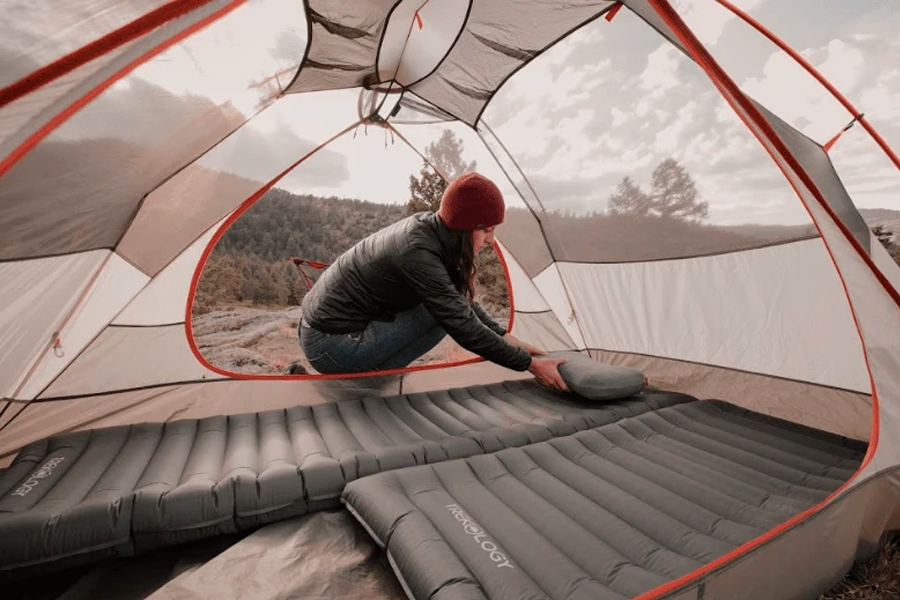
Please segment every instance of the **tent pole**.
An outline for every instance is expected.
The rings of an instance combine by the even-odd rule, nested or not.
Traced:
[[[861,112],[818,71],[809,62],[786,43],[748,14],[735,6],[728,0],[715,0],[721,5],[728,9],[747,23],[787,53],[801,66],[831,93],[835,99],[839,101],[864,128],[881,148],[898,169],[900,169],[900,159],[887,143],[865,118]]]

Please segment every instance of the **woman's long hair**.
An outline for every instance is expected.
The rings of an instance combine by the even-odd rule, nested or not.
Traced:
[[[475,290],[475,277],[476,273],[473,234],[472,230],[450,230],[450,265],[449,274],[455,287],[470,303],[474,300]]]

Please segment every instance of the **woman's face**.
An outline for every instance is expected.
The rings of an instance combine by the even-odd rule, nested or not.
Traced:
[[[494,232],[497,226],[493,226],[483,229],[475,229],[473,232],[474,253],[477,255],[484,247],[494,242]]]

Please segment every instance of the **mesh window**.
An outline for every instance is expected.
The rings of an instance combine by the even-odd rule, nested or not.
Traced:
[[[869,247],[867,229],[873,229],[891,251],[900,240],[900,171],[858,123],[845,131],[855,116],[799,63],[751,25],[721,5],[691,3],[678,10],[681,17],[740,89],[762,106],[761,111],[798,158],[838,216],[865,249]],[[900,95],[900,75],[894,67],[894,56],[900,53],[900,42],[895,33],[900,27],[900,12],[887,6],[868,3],[829,3],[826,14],[815,20],[815,27],[786,27],[782,25],[825,9],[815,0],[776,4],[762,3],[744,11],[787,43],[857,108],[887,142],[896,146],[900,136],[900,110],[895,99]],[[818,147],[827,146],[827,159]]]
[[[503,87],[484,113],[485,139],[501,155],[505,145],[508,164],[517,164],[534,189],[534,197],[528,199],[540,216],[555,260],[583,262],[628,262],[706,255],[782,243],[817,235],[811,220],[781,172],[698,66],[633,14],[624,9],[611,23],[601,19],[586,26],[523,69]]]

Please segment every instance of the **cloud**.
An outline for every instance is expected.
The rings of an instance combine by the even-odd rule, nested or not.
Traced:
[[[271,55],[276,58],[288,63],[299,64],[305,56],[307,40],[307,36],[295,30],[287,30],[281,32],[276,39],[275,43],[270,50]]]
[[[356,93],[346,90],[310,94],[290,95],[281,99],[258,115],[214,148],[198,162],[204,166],[232,173],[262,182],[269,181],[299,159],[351,124],[354,116]],[[317,168],[302,167],[279,182],[278,186],[298,191],[312,187],[334,189],[346,184],[352,175],[348,156],[338,148],[338,144],[331,144],[316,153],[308,162]],[[304,172],[302,178],[298,174],[299,170]]]
[[[226,150],[211,153],[200,162],[206,166],[263,182],[268,182],[294,162],[300,159],[318,146],[317,142],[301,138],[288,128],[266,134],[250,126],[241,129],[240,133]],[[337,188],[349,180],[350,176],[346,157],[324,147],[308,160],[316,168],[299,168],[284,178],[278,185],[287,188],[300,186]]]
[[[677,86],[680,80],[678,70],[681,58],[679,50],[668,43],[663,43],[647,58],[647,66],[640,76],[641,88],[650,93],[651,98],[657,98],[663,95],[669,90]]]
[[[738,20],[737,16],[727,9],[717,5],[709,0],[675,0],[673,4],[675,9],[697,37],[705,46],[710,47],[718,44],[728,23]],[[751,12],[766,0],[743,0],[735,3],[743,12]]]
[[[674,0],[673,5],[680,16],[701,42],[708,47],[716,46],[720,42],[728,24],[740,20],[737,16],[726,8],[708,0]],[[767,0],[743,0],[734,3],[738,8],[745,12],[751,13]]]

